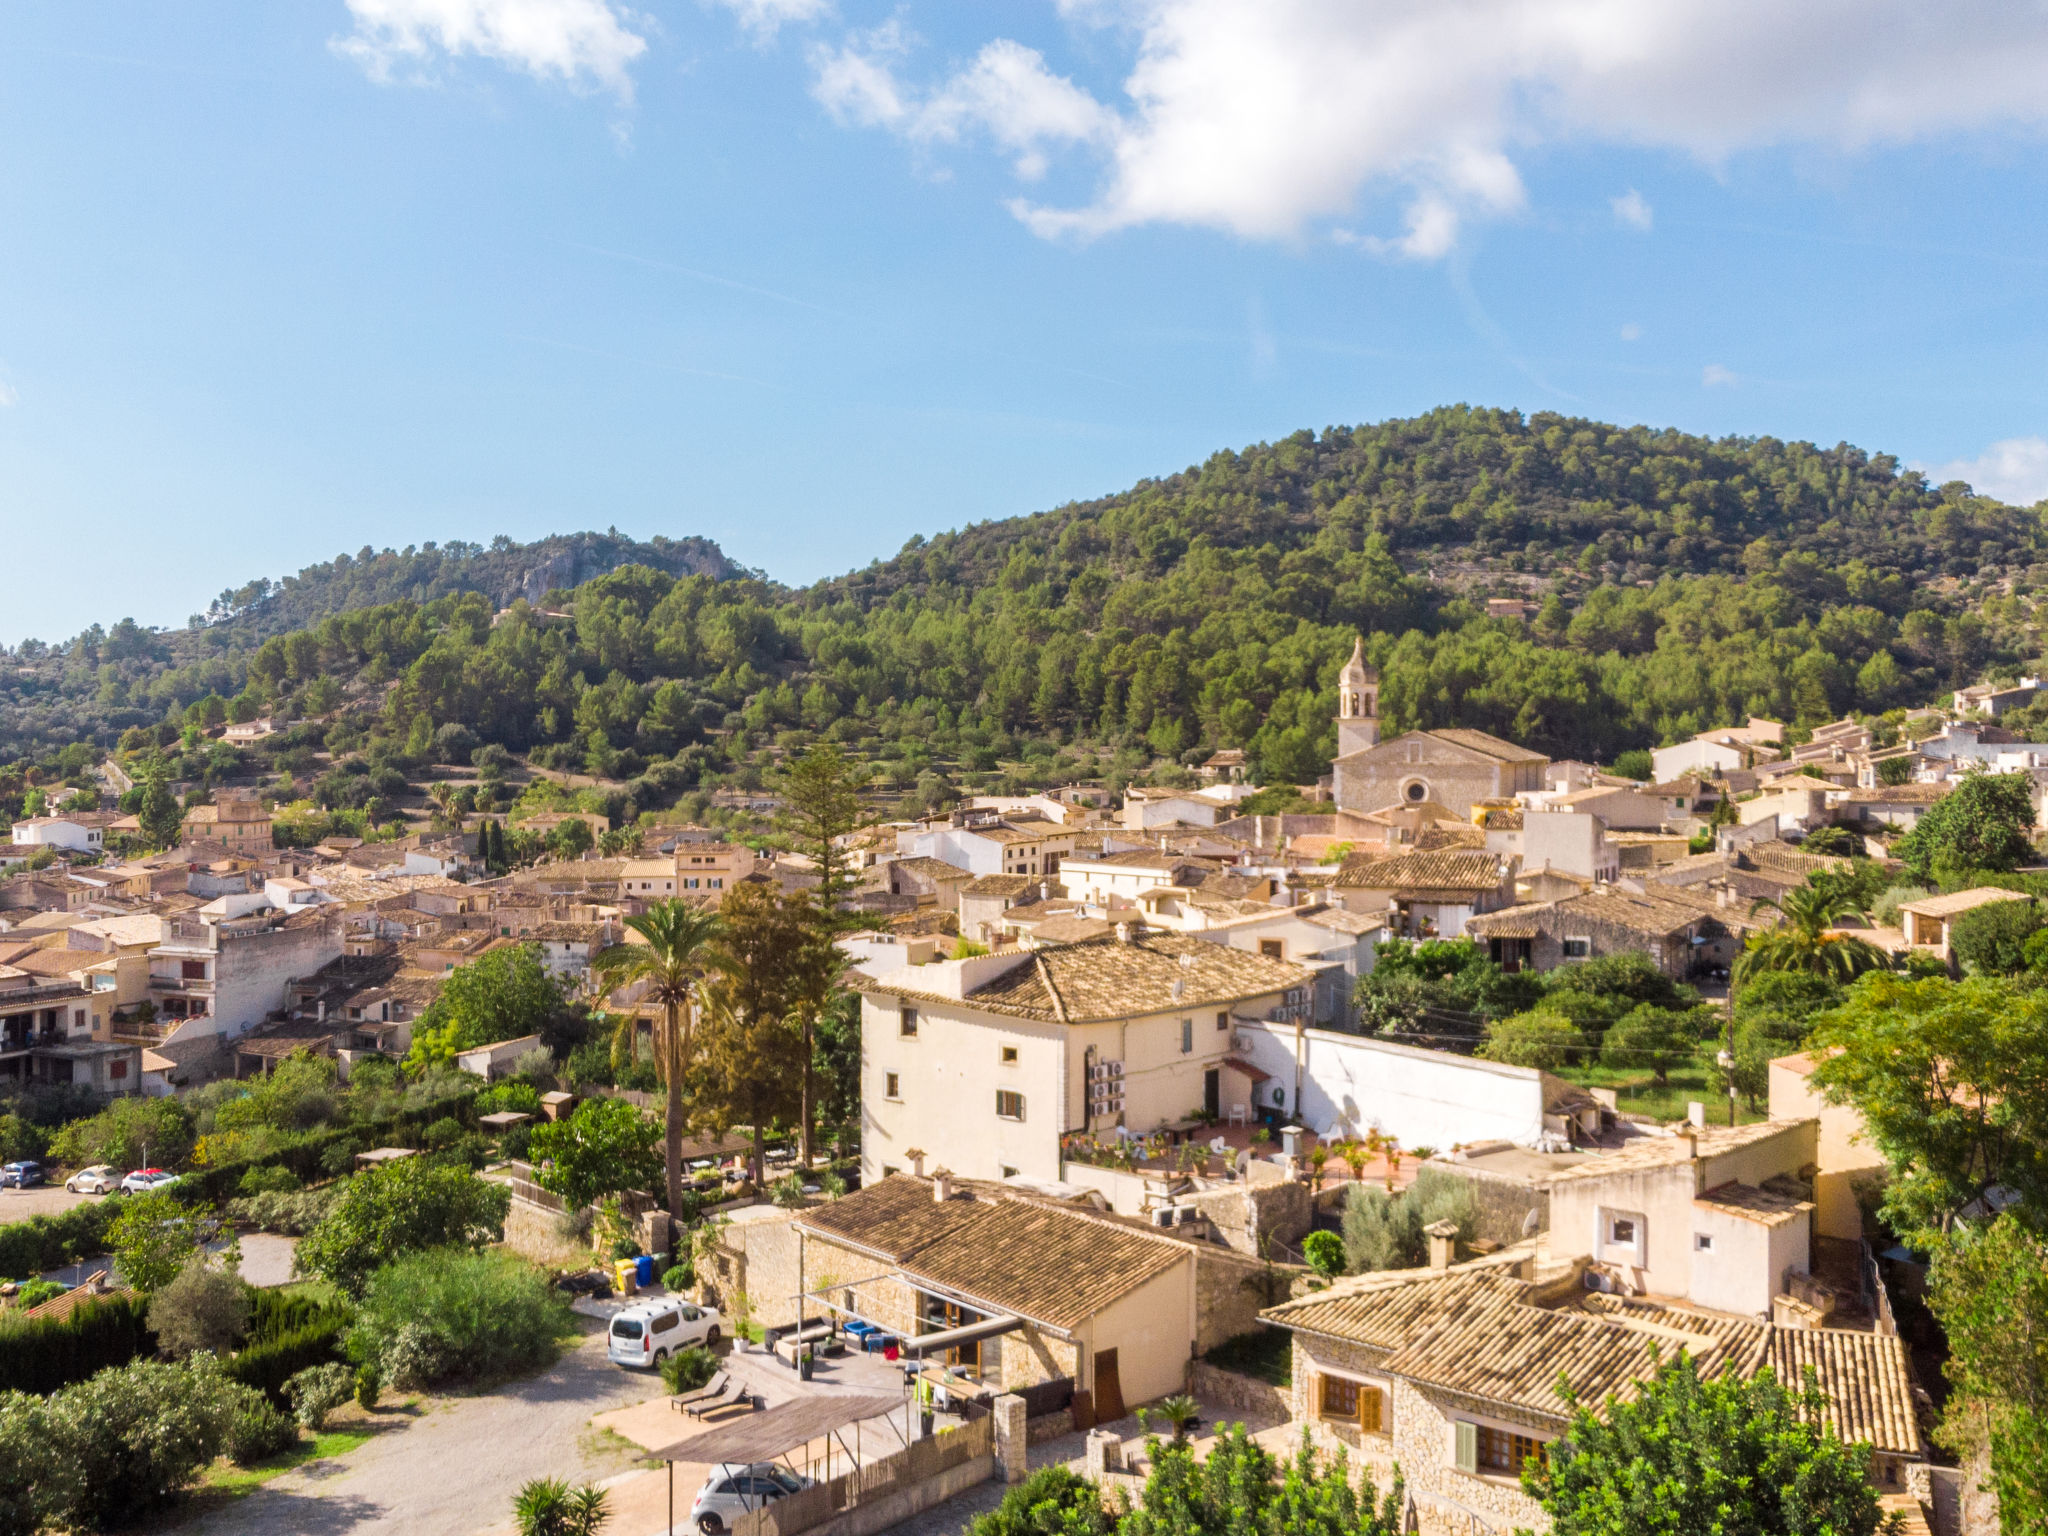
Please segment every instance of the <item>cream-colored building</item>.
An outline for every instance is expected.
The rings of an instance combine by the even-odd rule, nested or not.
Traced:
[[[185,812],[181,835],[187,843],[206,842],[219,844],[238,854],[266,853],[273,847],[272,815],[252,794],[223,792],[214,804],[195,807]]]
[[[1815,1227],[1818,1236],[1856,1242],[1864,1236],[1858,1190],[1874,1190],[1886,1176],[1887,1164],[1881,1152],[1866,1139],[1863,1118],[1853,1106],[1832,1104],[1814,1086],[1810,1077],[1820,1058],[1801,1052],[1769,1063],[1768,1104],[1772,1121],[1815,1119],[1819,1125],[1817,1169],[1813,1182],[1816,1208]]]
[[[675,849],[673,870],[675,889],[671,894],[687,896],[693,893],[722,893],[755,872],[760,861],[752,848],[744,844],[725,842],[679,843]]]
[[[1938,959],[1946,962],[1950,957],[1950,946],[1955,920],[1980,907],[2006,901],[2026,901],[2031,899],[2026,892],[1982,887],[1901,904],[1899,908],[1901,926],[1908,948],[1929,951]]]
[[[910,1168],[913,1150],[963,1176],[1057,1180],[1062,1174],[1061,1138],[1068,1133],[1148,1132],[1250,1102],[1251,1069],[1231,1066],[1236,1021],[1303,1018],[1312,1005],[1313,971],[1290,962],[1181,935],[1137,933],[1126,925],[1105,937],[890,970],[863,982],[863,1182]]]

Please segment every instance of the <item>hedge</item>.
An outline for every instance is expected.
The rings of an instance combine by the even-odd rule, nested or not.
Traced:
[[[117,1294],[82,1304],[66,1316],[54,1318],[22,1318],[0,1325],[0,1388],[45,1395],[111,1367],[124,1365],[137,1357],[155,1353],[155,1340],[147,1325],[147,1298],[130,1294]]]
[[[332,1126],[304,1134],[265,1153],[189,1171],[171,1188],[183,1201],[221,1204],[239,1193],[242,1176],[255,1169],[282,1166],[309,1184],[327,1175],[322,1162],[330,1147],[350,1142],[365,1150],[376,1145],[415,1145],[422,1127],[447,1116],[466,1126],[473,1123],[475,1099],[479,1090],[470,1089],[373,1121]]]
[[[284,1384],[301,1369],[341,1360],[341,1348],[348,1324],[337,1314],[266,1340],[246,1345],[225,1364],[226,1373],[235,1380],[264,1392],[276,1405],[285,1406]]]
[[[105,1232],[119,1210],[118,1198],[108,1197],[55,1215],[31,1217],[0,1226],[0,1278],[27,1279],[105,1252]]]

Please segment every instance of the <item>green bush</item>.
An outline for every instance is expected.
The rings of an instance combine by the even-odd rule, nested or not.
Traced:
[[[291,1404],[294,1418],[300,1427],[317,1433],[324,1425],[328,1414],[350,1399],[355,1389],[354,1372],[344,1364],[334,1362],[306,1368],[294,1374],[285,1384],[284,1395]]]
[[[508,1129],[499,1140],[499,1151],[504,1158],[520,1161],[527,1161],[533,1132],[533,1125],[522,1123]]]
[[[1344,1241],[1335,1233],[1325,1230],[1316,1230],[1307,1234],[1303,1241],[1303,1251],[1306,1262],[1320,1275],[1326,1278],[1334,1278],[1344,1272]]]
[[[380,1384],[378,1370],[372,1365],[358,1366],[355,1378],[354,1391],[357,1404],[367,1411],[375,1409],[380,1397]]]
[[[29,1318],[13,1312],[0,1317],[0,1389],[47,1395],[71,1383],[154,1352],[155,1342],[147,1324],[147,1299],[129,1294],[116,1294],[81,1305],[64,1318]]]
[[[106,1251],[106,1234],[125,1197],[110,1197],[54,1215],[33,1217],[0,1225],[0,1275],[32,1275],[62,1267]]]
[[[145,1147],[153,1165],[177,1170],[190,1157],[195,1140],[193,1118],[188,1108],[172,1098],[129,1097],[118,1098],[97,1113],[68,1123],[50,1140],[50,1156],[57,1162],[76,1168],[105,1162],[124,1169],[140,1166]]]
[[[717,1369],[717,1359],[707,1347],[695,1345],[676,1352],[660,1362],[659,1369],[667,1390],[672,1394],[695,1390],[708,1382]]]
[[[249,1288],[230,1272],[211,1263],[203,1253],[190,1259],[173,1279],[149,1298],[148,1323],[163,1353],[179,1358],[203,1350],[222,1355],[246,1334],[250,1309]]]
[[[17,1309],[24,1312],[66,1293],[69,1288],[61,1282],[36,1278],[19,1282],[15,1303]]]
[[[265,1394],[252,1388],[240,1387],[228,1429],[225,1452],[237,1465],[246,1467],[267,1460],[292,1448],[298,1442],[299,1430],[291,1417],[275,1406]]]
[[[670,1267],[662,1274],[661,1283],[669,1292],[680,1292],[686,1290],[695,1283],[695,1273],[693,1264],[686,1260]]]
[[[33,1536],[56,1515],[53,1481],[48,1474],[47,1405],[40,1396],[13,1391],[0,1393],[0,1536]]]
[[[793,1208],[801,1205],[804,1199],[803,1177],[795,1172],[791,1172],[774,1181],[769,1188],[774,1205]]]
[[[200,1354],[187,1366],[144,1360],[101,1372],[56,1394],[49,1403],[47,1457],[63,1523],[92,1531],[126,1524],[171,1503],[227,1445],[231,1423],[242,1403],[213,1356]]]
[[[282,1164],[248,1169],[238,1184],[238,1194],[247,1197],[271,1194],[283,1194],[301,1190],[304,1186],[300,1177]]]
[[[376,1271],[366,1287],[348,1343],[350,1356],[361,1364],[376,1363],[385,1381],[402,1389],[503,1376],[544,1366],[553,1360],[567,1324],[568,1305],[539,1272],[508,1252],[443,1248],[404,1256]]]
[[[353,1177],[331,1212],[300,1244],[295,1260],[302,1272],[321,1276],[351,1295],[361,1290],[377,1267],[410,1252],[449,1245],[479,1248],[501,1240],[511,1192],[505,1186],[481,1180],[466,1168],[433,1168],[417,1157],[371,1169]]]
[[[274,1404],[286,1403],[286,1385],[299,1372],[335,1361],[340,1356],[350,1317],[346,1309],[322,1306],[303,1296],[287,1296],[270,1302],[271,1292],[261,1291],[252,1314],[250,1331],[242,1349],[228,1362],[227,1371],[235,1380],[263,1392]]]
[[[969,1521],[963,1536],[1109,1536],[1116,1526],[1103,1510],[1102,1494],[1097,1485],[1062,1465],[1043,1467],[1006,1491],[997,1507]]]
[[[428,1124],[422,1134],[424,1145],[430,1150],[438,1150],[451,1146],[463,1135],[462,1123],[452,1116],[445,1116]]]
[[[477,1115],[505,1112],[536,1114],[540,1112],[540,1094],[531,1083],[514,1079],[501,1083],[484,1091],[478,1095],[474,1106]]]
[[[345,1183],[337,1182],[316,1189],[288,1191],[273,1191],[235,1198],[228,1202],[226,1209],[231,1220],[263,1231],[301,1237],[316,1227],[341,1197]]]

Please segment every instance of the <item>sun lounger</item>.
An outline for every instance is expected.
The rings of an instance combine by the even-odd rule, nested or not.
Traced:
[[[754,1396],[738,1381],[729,1381],[724,1391],[715,1397],[702,1398],[685,1405],[683,1410],[691,1416],[700,1418],[710,1412],[729,1407],[745,1407],[751,1409],[757,1406]]]
[[[674,1395],[670,1399],[671,1407],[680,1412],[698,1402],[723,1395],[732,1381],[727,1371],[719,1370],[702,1387],[692,1392]]]

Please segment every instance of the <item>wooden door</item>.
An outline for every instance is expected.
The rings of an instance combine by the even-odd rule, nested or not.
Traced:
[[[1204,1109],[1208,1118],[1212,1121],[1221,1119],[1220,1092],[1220,1069],[1210,1068],[1204,1073]]]
[[[1125,1408],[1121,1394],[1117,1350],[1097,1351],[1094,1357],[1094,1410],[1097,1423],[1110,1423],[1125,1416]]]

